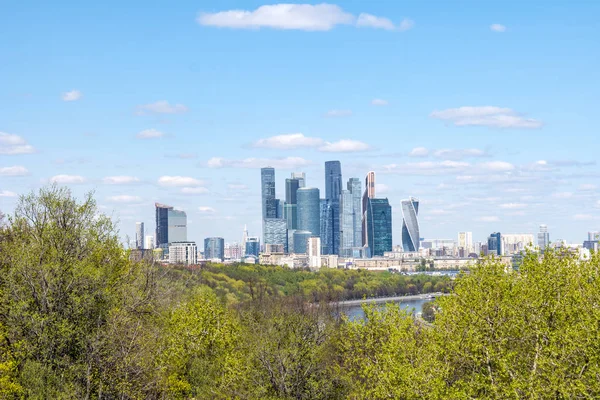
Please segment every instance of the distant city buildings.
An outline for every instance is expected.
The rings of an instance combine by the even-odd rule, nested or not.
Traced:
[[[287,222],[285,219],[273,218],[268,218],[263,221],[264,225],[264,245],[279,245],[283,246],[285,252],[287,249],[288,242],[287,233]]]
[[[136,222],[135,237],[135,248],[138,249],[144,249],[144,223],[142,222]]]
[[[368,232],[368,247],[367,252],[370,257],[383,256],[385,252],[391,252],[393,247],[392,236],[392,209],[388,199],[384,199],[368,198],[367,202],[366,225]]]
[[[147,249],[154,249],[154,238],[152,235],[148,235],[146,236],[145,237],[144,248]]]
[[[315,188],[304,187],[297,190],[297,200],[298,230],[307,231],[311,232],[312,235],[317,236],[321,236],[321,224],[320,205],[321,203],[319,195],[319,189]]]
[[[362,197],[362,211],[361,215],[362,229],[362,246],[367,248],[368,244],[368,240],[367,219],[367,214],[368,198],[375,198],[375,172],[371,171],[367,173],[365,180],[365,188],[364,193]]]
[[[245,244],[245,256],[251,256],[258,257],[260,253],[260,241],[258,237],[248,237]]]
[[[169,245],[168,260],[170,264],[175,264],[194,265],[198,263],[197,254],[197,247],[195,242],[174,242]]]
[[[467,255],[474,252],[473,241],[472,232],[459,232],[458,235],[458,247],[459,249],[463,249],[464,251]]]
[[[487,251],[484,255],[493,255],[500,256],[503,254],[502,247],[501,233],[497,232],[491,234],[488,238],[487,245]]]
[[[323,253],[324,254],[339,254],[340,238],[340,197],[342,193],[342,174],[340,161],[327,161],[325,164],[325,199],[328,201],[331,211],[328,216],[331,219],[327,225],[325,234],[327,238],[327,247]]]
[[[156,247],[163,249],[163,252],[168,254],[170,243],[183,242],[187,242],[187,216],[185,212],[181,210],[176,210],[171,206],[158,203],[155,203],[156,229]]]
[[[402,200],[401,204],[403,220],[402,223],[402,241],[404,252],[415,252],[419,250],[420,236],[418,218],[419,203],[418,199],[412,197],[407,200]]]
[[[548,228],[547,225],[540,225],[539,229],[537,244],[541,251],[545,250],[549,245],[550,243],[550,236],[548,232]]]
[[[224,259],[229,260],[241,260],[244,255],[245,246],[244,249],[243,249],[241,244],[237,243],[225,243],[224,250]]]
[[[224,239],[220,237],[212,237],[204,239],[204,258],[208,260],[212,260],[217,259],[223,261],[225,257],[225,246]]]
[[[345,257],[353,257],[356,253],[356,249],[362,247],[362,228],[361,205],[361,181],[357,178],[350,178],[347,183],[347,189],[342,191],[340,205],[340,256]]]

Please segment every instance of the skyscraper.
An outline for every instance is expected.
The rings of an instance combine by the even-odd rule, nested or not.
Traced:
[[[261,189],[262,209],[263,231],[263,242],[265,235],[265,220],[269,218],[277,218],[277,206],[275,188],[275,169],[270,167],[266,167],[261,169]]]
[[[247,256],[251,256],[258,257],[260,252],[260,241],[258,237],[248,237],[245,244],[245,255]]]
[[[220,259],[222,262],[224,259],[224,252],[225,246],[224,239],[219,237],[212,237],[204,239],[204,258],[208,260],[213,259]]]
[[[418,199],[412,197],[407,200],[403,200],[401,203],[403,219],[402,226],[402,244],[405,252],[415,252],[419,250],[420,240],[418,218],[417,220],[419,203]]]
[[[494,255],[501,256],[503,255],[502,246],[502,236],[500,232],[497,232],[493,233],[489,236],[487,245],[488,251],[488,255]]]
[[[275,218],[269,218],[264,220],[265,228],[264,245],[279,245],[283,246],[284,251],[287,251],[288,243],[287,222],[285,219]]]
[[[463,249],[465,254],[467,255],[473,252],[473,247],[472,232],[459,232],[458,235],[458,249],[462,248]]]
[[[342,190],[342,178],[341,165],[340,161],[327,161],[325,164],[325,198],[329,201],[331,208],[331,224],[328,224],[327,232],[326,233],[328,241],[328,249],[324,254],[339,254],[340,238],[340,198]]]
[[[302,188],[306,186],[306,176],[304,172],[296,172],[291,174],[291,178],[294,179],[298,180],[299,184],[299,188]]]
[[[550,238],[547,225],[540,225],[539,231],[537,239],[538,239],[538,245],[541,251],[543,251],[549,246],[550,242]]]
[[[156,246],[164,249],[168,249],[168,244],[176,242],[187,242],[187,216],[185,212],[180,210],[176,210],[171,206],[158,203],[155,203],[156,213]]]
[[[320,204],[319,189],[315,188],[300,188],[297,192],[297,206],[298,226],[298,230],[303,230],[311,232],[315,236],[320,236]]]
[[[136,231],[135,238],[136,248],[139,249],[144,249],[144,223],[142,222],[136,222]]]
[[[383,199],[368,198],[367,203],[367,211],[366,215],[368,234],[368,255],[372,257],[377,256],[383,256],[385,252],[392,251],[392,209],[387,198]]]
[[[145,249],[154,249],[154,238],[152,235],[149,235],[145,236]]]
[[[361,209],[361,184],[359,178],[350,178],[347,184],[347,190],[343,190],[340,199],[340,255],[344,257],[353,257],[353,248],[357,248],[362,246],[362,232]]]
[[[320,208],[319,212],[320,216],[320,236],[321,250],[322,254],[328,254],[329,250],[330,250],[332,237],[327,235],[333,222],[332,219],[332,210],[331,203],[326,199],[320,199]]]
[[[178,264],[193,265],[197,264],[197,247],[195,242],[179,242],[173,244],[169,246],[169,264]]]
[[[283,217],[287,220],[289,230],[297,229],[297,191],[299,187],[300,180],[293,178],[287,178],[286,181],[286,197],[284,207]]]
[[[372,170],[366,175],[365,182],[365,190],[362,199],[362,211],[361,215],[362,229],[362,246],[368,246],[368,231],[366,227],[367,221],[366,216],[367,212],[368,198],[375,198],[375,174]]]

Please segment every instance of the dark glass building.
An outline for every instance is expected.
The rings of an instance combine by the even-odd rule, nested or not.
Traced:
[[[401,201],[402,213],[403,218],[402,225],[402,238],[403,250],[406,252],[415,252],[419,250],[420,242],[420,236],[418,220],[419,203],[418,199],[412,197]]]
[[[488,254],[492,254],[500,256],[502,255],[502,246],[501,233],[499,232],[495,232],[490,235],[488,239]]]
[[[212,237],[204,239],[204,258],[208,260],[213,259],[220,259],[222,262],[224,259],[224,239],[219,237]]]
[[[260,242],[258,237],[249,237],[246,242],[245,249],[245,255],[247,256],[251,256],[258,257],[260,252]]]
[[[339,254],[340,242],[340,198],[342,191],[342,174],[340,161],[327,161],[325,164],[325,199],[329,202],[331,209],[331,213],[329,217],[332,221],[326,225],[328,225],[326,233],[327,243],[327,247],[323,246],[323,254]]]
[[[320,236],[320,206],[319,189],[315,188],[301,188],[297,190],[297,214],[298,230],[309,231],[315,236]]]
[[[387,198],[383,199],[368,198],[366,214],[368,234],[368,254],[370,257],[379,256],[383,256],[384,252],[388,252],[392,251],[392,209]]]
[[[270,167],[266,167],[261,169],[261,185],[262,207],[263,233],[263,243],[265,236],[265,225],[264,220],[270,218],[277,218],[278,210],[278,203],[275,192],[275,169]]]
[[[169,243],[168,238],[168,211],[173,209],[173,207],[158,203],[155,203],[156,225],[156,231],[155,235],[156,239],[156,247],[160,248],[162,244],[163,247]]]

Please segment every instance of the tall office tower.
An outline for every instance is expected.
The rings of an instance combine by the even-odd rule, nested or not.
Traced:
[[[304,172],[297,172],[291,174],[291,178],[299,181],[299,188],[303,188],[306,187],[306,176]]]
[[[144,248],[147,249],[154,249],[154,238],[152,235],[149,235],[145,236],[145,244]]]
[[[368,200],[370,198],[375,198],[375,174],[372,170],[366,175],[365,182],[365,190],[362,199],[362,211],[361,215],[362,229],[362,246],[368,246],[368,232],[366,228],[366,222],[367,224],[366,216]]]
[[[195,242],[180,242],[169,245],[169,264],[178,264],[193,265],[197,264],[197,247]]]
[[[402,226],[402,241],[404,252],[415,252],[419,250],[420,238],[419,234],[418,213],[419,202],[418,199],[412,197],[407,200],[403,200],[401,203],[403,219]]]
[[[247,256],[251,256],[258,257],[260,252],[260,241],[258,237],[248,237],[245,244],[245,255]]]
[[[144,249],[144,223],[142,222],[136,222],[135,241],[137,250],[138,249]]]
[[[547,225],[543,224],[544,225],[540,225],[539,232],[537,238],[539,248],[543,251],[549,246],[550,242],[550,238]]]
[[[317,236],[313,236],[309,238],[308,243],[307,253],[309,258],[309,268],[321,268],[321,247],[320,238]]]
[[[263,231],[263,243],[265,236],[265,220],[269,218],[277,218],[277,204],[275,196],[275,169],[270,167],[266,167],[261,169],[261,191],[262,209]]]
[[[340,199],[342,188],[342,178],[341,165],[340,161],[327,161],[325,164],[325,197],[330,203],[332,211],[331,216],[332,222],[329,224],[327,232],[328,244],[328,252],[323,254],[339,254],[340,240]]]
[[[458,246],[459,250],[460,248],[464,249],[465,254],[467,255],[473,252],[473,247],[472,232],[459,232],[458,235]]]
[[[155,203],[156,213],[156,246],[164,249],[168,249],[168,244],[176,242],[187,242],[187,216],[185,212],[180,210],[175,210],[173,207],[158,203]]]
[[[211,237],[204,240],[204,258],[208,260],[215,259],[220,259],[222,262],[224,259],[224,252],[225,246],[224,239],[219,237]]]
[[[293,178],[287,178],[285,184],[286,196],[285,200],[283,216],[287,221],[289,230],[293,230],[297,229],[297,191],[299,188],[300,180]]]
[[[347,185],[347,189],[352,193],[353,203],[353,213],[354,247],[362,247],[362,228],[361,205],[361,201],[362,195],[361,190],[361,183],[359,178],[349,178]]]
[[[501,256],[503,255],[502,246],[502,236],[500,232],[495,232],[497,233],[493,233],[488,237],[487,246],[487,254],[490,255],[494,255]]]
[[[368,198],[367,203],[367,212],[366,214],[368,234],[367,236],[369,240],[367,253],[369,257],[379,256],[383,256],[384,252],[388,252],[392,251],[392,209],[387,198],[383,199]]]
[[[343,190],[341,195],[340,208],[340,256],[345,257],[352,257],[352,249],[354,246],[354,217],[353,200],[352,193],[348,190]]]
[[[269,218],[264,220],[265,228],[264,245],[279,245],[283,246],[283,251],[286,253],[288,246],[287,220],[280,218]]]
[[[300,188],[297,192],[297,208],[298,230],[303,230],[311,232],[315,236],[320,236],[320,196],[318,188]]]
[[[308,231],[304,231],[296,230],[294,233],[293,242],[294,244],[293,253],[298,254],[307,254],[308,244],[309,239],[312,237],[312,233]]]
[[[332,210],[331,203],[326,199],[320,199],[320,208],[319,212],[320,216],[320,242],[322,247],[321,250],[322,254],[328,254],[331,245],[330,238],[327,234],[333,222],[332,219]]]

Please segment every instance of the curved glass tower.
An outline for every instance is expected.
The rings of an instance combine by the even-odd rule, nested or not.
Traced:
[[[418,212],[419,200],[412,197],[407,200],[403,200],[401,203],[403,220],[402,225],[402,240],[403,250],[406,252],[415,252],[419,250],[420,239],[419,235]]]
[[[311,232],[313,236],[320,236],[320,196],[318,188],[301,188],[297,190],[297,224],[298,230]]]

